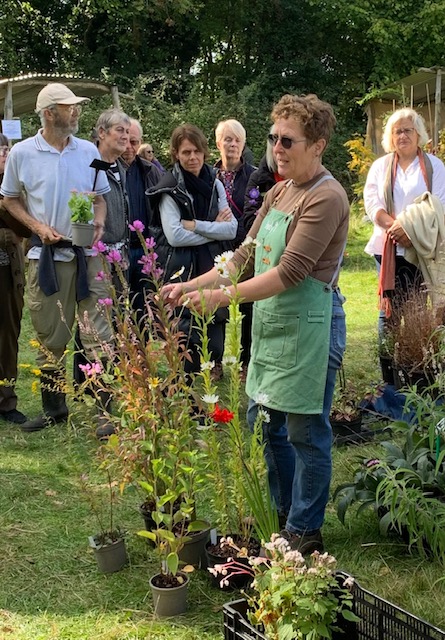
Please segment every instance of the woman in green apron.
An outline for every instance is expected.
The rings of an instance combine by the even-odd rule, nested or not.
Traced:
[[[313,95],[303,96],[284,95],[271,112],[275,133],[267,137],[274,150],[279,172],[285,179],[268,192],[249,235],[257,240],[254,256],[248,246],[239,247],[228,266],[233,274],[243,267],[243,281],[236,286],[244,301],[255,301],[252,334],[252,354],[245,388],[249,396],[248,423],[253,425],[257,413],[259,400],[270,416],[270,421],[264,423],[265,453],[271,490],[284,526],[280,534],[288,539],[292,547],[306,553],[323,549],[321,528],[328,499],[332,468],[331,456],[332,434],[329,418],[336,373],[341,363],[345,346],[345,319],[342,305],[343,299],[337,286],[339,270],[348,232],[349,206],[345,191],[323,166],[321,158],[335,126],[335,119],[331,106]],[[231,286],[220,288],[220,284],[228,285],[215,268],[198,278],[178,285],[166,285],[164,292],[174,304],[186,303],[200,310],[203,299],[207,308],[227,306],[235,289]]]

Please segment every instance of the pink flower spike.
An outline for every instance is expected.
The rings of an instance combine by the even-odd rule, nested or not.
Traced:
[[[153,237],[149,237],[151,238],[146,238],[146,245],[148,249],[153,249],[156,245],[156,243]]]
[[[100,305],[107,306],[112,306],[113,304],[113,302],[111,298],[106,298],[102,299],[102,298],[97,300]]]
[[[92,248],[94,253],[92,255],[96,256],[101,253],[105,253],[106,252],[108,248],[106,244],[99,240],[94,244]]]
[[[103,281],[107,279],[107,277],[104,271],[99,271],[95,277],[95,280],[98,281]]]
[[[115,249],[111,249],[106,257],[106,258],[109,263],[118,263],[122,262],[122,257],[119,251]]]
[[[143,233],[143,232],[145,228],[144,224],[139,220],[135,220],[134,222],[129,224],[129,229],[134,232],[139,232]]]

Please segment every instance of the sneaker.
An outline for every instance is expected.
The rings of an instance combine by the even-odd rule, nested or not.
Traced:
[[[0,412],[0,418],[6,421],[11,422],[17,424],[21,424],[25,423],[28,419],[24,414],[16,409],[12,409],[12,410],[4,412]]]
[[[315,551],[323,552],[324,548],[322,536],[320,530],[310,534],[304,534],[292,533],[286,529],[280,530],[280,536],[288,541],[292,550],[298,550],[303,555],[309,555]]]

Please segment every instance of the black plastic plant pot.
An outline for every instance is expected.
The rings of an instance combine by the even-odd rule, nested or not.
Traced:
[[[128,558],[125,544],[125,540],[122,538],[111,544],[101,546],[93,547],[94,552],[99,572],[104,573],[112,573],[120,571],[126,565]]]

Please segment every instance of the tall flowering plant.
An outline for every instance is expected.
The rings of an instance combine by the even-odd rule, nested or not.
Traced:
[[[260,411],[253,435],[249,433],[240,414],[242,403],[242,386],[240,377],[241,363],[241,326],[243,317],[239,306],[241,301],[237,288],[237,284],[242,276],[242,269],[233,274],[227,269],[233,252],[225,252],[215,258],[215,265],[220,274],[229,280],[234,287],[235,294],[230,297],[228,323],[226,332],[225,349],[223,364],[228,382],[223,398],[224,387],[217,388],[212,382],[211,371],[214,365],[209,352],[205,315],[194,312],[195,320],[201,332],[201,376],[202,400],[207,409],[202,429],[209,461],[208,472],[211,490],[211,501],[217,526],[224,539],[230,534],[236,535],[237,543],[229,548],[227,553],[247,557],[249,544],[251,540],[253,523],[259,519],[252,509],[253,504],[248,495],[254,484],[261,494],[267,493],[267,485],[261,439],[261,423],[268,418],[266,411]],[[246,241],[254,250],[255,242]]]
[[[197,398],[184,371],[184,362],[187,357],[185,338],[178,328],[179,319],[160,294],[161,269],[157,265],[154,241],[143,237],[144,226],[138,220],[129,227],[138,234],[144,251],[140,261],[142,271],[149,281],[143,321],[132,311],[129,288],[125,277],[122,254],[100,242],[94,248],[103,258],[103,269],[95,277],[110,281],[110,296],[98,302],[114,327],[114,341],[100,346],[108,362],[106,368],[100,359],[87,365],[85,371],[92,386],[100,392],[111,393],[113,404],[107,415],[115,428],[115,434],[110,437],[106,446],[108,453],[108,465],[119,479],[121,491],[130,484],[141,489],[150,508],[153,523],[150,531],[139,532],[154,542],[159,555],[161,573],[172,578],[176,577],[179,564],[178,553],[188,534],[194,528],[196,495],[204,480],[205,457],[198,444]],[[118,279],[110,275],[110,265]]]

